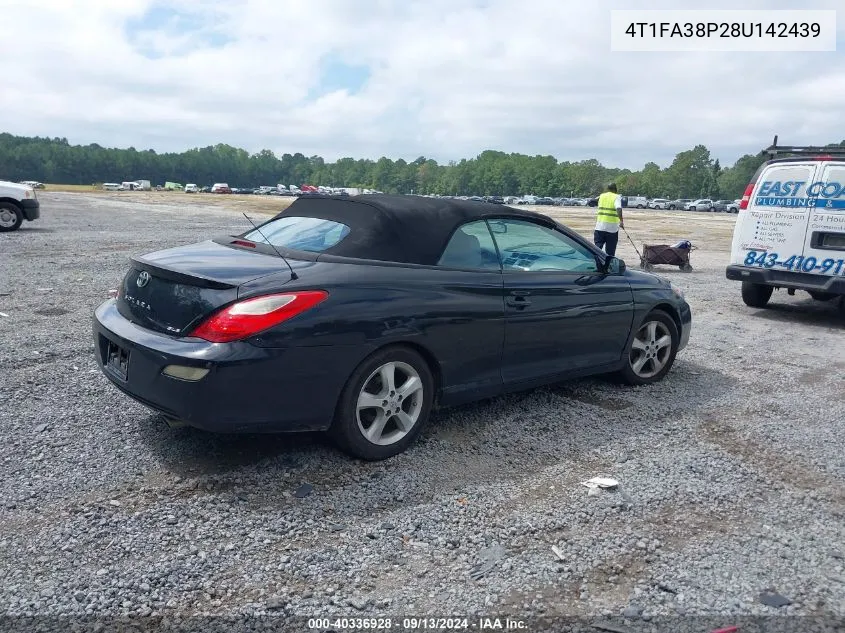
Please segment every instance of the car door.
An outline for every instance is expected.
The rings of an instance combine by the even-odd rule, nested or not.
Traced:
[[[523,219],[503,219],[490,222],[502,265],[505,302],[505,337],[502,361],[502,378],[506,385],[540,383],[570,374],[613,365],[621,359],[631,329],[633,314],[633,293],[624,275],[600,273],[598,259],[593,250],[578,238],[550,225]]]
[[[494,241],[485,220],[476,220],[460,226],[451,237],[438,261],[437,268],[427,274],[425,293],[426,298],[424,311],[429,315],[425,329],[427,345],[439,362],[442,389],[441,404],[450,404],[500,394],[502,382],[500,367],[504,340],[505,323],[502,273]]]
[[[838,162],[824,162],[814,183],[808,193],[815,196],[815,202],[810,211],[805,234],[800,271],[813,274],[841,276],[845,275],[845,164]]]

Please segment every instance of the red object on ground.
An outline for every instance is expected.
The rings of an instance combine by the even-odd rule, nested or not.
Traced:
[[[729,626],[729,627],[718,629],[711,632],[712,633],[736,633],[738,630],[738,626]]]

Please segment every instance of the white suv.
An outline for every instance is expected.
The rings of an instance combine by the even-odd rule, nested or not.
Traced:
[[[775,289],[786,288],[790,295],[797,289],[807,291],[813,298],[823,301],[845,296],[845,148],[777,146],[776,136],[775,143],[767,149],[770,159],[760,167],[744,193],[734,230],[730,262],[726,270],[727,279],[742,281],[742,298],[746,305],[757,308],[765,308]],[[780,153],[790,157],[775,158]]]
[[[708,199],[698,199],[685,206],[686,210],[693,211],[714,211],[714,204],[712,200]]]
[[[32,186],[0,180],[0,232],[9,232],[19,229],[24,220],[32,221],[40,218],[40,204]]]

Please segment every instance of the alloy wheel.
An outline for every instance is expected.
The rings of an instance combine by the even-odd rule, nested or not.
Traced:
[[[406,436],[418,422],[424,401],[423,382],[420,376],[412,366],[403,362],[394,361],[385,363],[372,372],[364,382],[357,399],[356,412],[358,427],[365,438],[371,443],[384,446],[396,443]]]
[[[659,321],[648,321],[641,326],[634,338],[629,357],[630,368],[639,377],[645,379],[651,378],[659,373],[665,367],[671,356],[672,348],[672,336],[667,326]]]

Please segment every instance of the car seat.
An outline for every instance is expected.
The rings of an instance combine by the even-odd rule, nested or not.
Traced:
[[[480,242],[476,236],[468,234],[459,228],[455,233],[444,251],[439,263],[442,266],[458,268],[480,268],[484,267],[484,260],[481,248]]]

